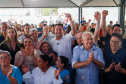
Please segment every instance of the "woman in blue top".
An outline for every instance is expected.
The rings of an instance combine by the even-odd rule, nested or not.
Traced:
[[[10,64],[11,58],[11,56],[9,52],[5,51],[3,51],[0,55],[0,84],[22,84],[23,81],[22,74],[18,68],[17,67]]]

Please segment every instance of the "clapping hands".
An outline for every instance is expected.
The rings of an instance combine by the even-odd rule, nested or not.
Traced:
[[[94,60],[94,53],[93,55],[94,51],[93,50],[89,56],[87,61],[88,65]]]
[[[29,64],[27,68],[24,63],[22,66],[22,71],[25,73],[29,72]]]
[[[10,78],[12,74],[13,70],[13,68],[10,68],[10,69],[7,74],[7,78]]]
[[[58,79],[58,75],[59,75],[61,70],[60,69],[59,67],[58,70],[56,68],[54,75],[55,73],[55,78]]]

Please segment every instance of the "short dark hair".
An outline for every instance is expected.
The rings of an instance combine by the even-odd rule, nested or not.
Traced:
[[[40,58],[44,60],[44,62],[48,61],[48,64],[46,65],[52,65],[50,64],[54,61],[53,60],[52,56],[49,56],[45,54],[44,55],[40,55]]]
[[[63,29],[63,24],[61,23],[57,23],[56,25],[55,23],[55,28],[57,25],[62,26]]]
[[[54,51],[50,51],[49,54],[52,53],[56,56],[57,56],[57,52]]]
[[[65,65],[63,67],[67,66],[69,61],[69,59],[68,58],[64,56],[60,56],[61,60],[61,63]]]
[[[112,30],[113,30],[115,26],[122,28],[123,27],[119,24],[114,24],[112,28]]]
[[[30,35],[23,35],[25,36],[23,40],[24,43],[24,39],[27,38],[31,39],[33,43],[33,37],[32,39]]]
[[[27,23],[23,26],[29,26],[29,27],[31,26]]]
[[[95,28],[91,28],[90,31],[91,32],[94,34],[95,30]]]
[[[122,35],[118,33],[113,33],[111,37],[112,39],[113,36],[117,37],[121,42],[122,40]]]
[[[51,27],[55,27],[55,24],[52,24]]]

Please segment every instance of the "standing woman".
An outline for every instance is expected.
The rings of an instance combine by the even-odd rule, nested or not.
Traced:
[[[60,74],[60,69],[58,70],[55,69],[57,68],[51,67],[51,63],[53,60],[53,59],[50,55],[50,58],[48,55],[44,54],[45,55],[40,55],[40,56],[37,62],[38,66],[38,67],[32,70],[32,75],[29,71],[29,67],[23,66],[22,65],[22,70],[25,74],[23,76],[24,82],[27,84],[62,84],[62,79],[60,77],[59,72]]]
[[[0,66],[0,84],[22,84],[23,80],[21,71],[15,66],[14,66],[10,64],[11,56],[9,52],[5,51],[3,51],[2,53],[1,51],[0,58],[1,63]]]
[[[33,40],[30,36],[26,36],[24,39],[24,41],[23,41],[25,49],[21,48],[21,51],[17,52],[15,56],[15,61],[14,65],[20,68],[21,68],[21,67],[24,63],[27,67],[29,64],[30,71],[31,71],[35,68],[37,67],[37,58],[39,58],[39,56],[41,53],[39,50],[35,49],[34,48],[33,44]]]
[[[11,55],[12,57],[10,64],[14,64],[15,55],[19,50],[20,52],[20,47],[21,49],[22,45],[20,41],[18,41],[17,36],[17,32],[15,28],[14,28],[11,27],[7,29],[7,33],[6,38],[0,45],[0,49],[8,51]]]

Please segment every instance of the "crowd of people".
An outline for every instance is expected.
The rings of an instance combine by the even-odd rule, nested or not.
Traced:
[[[91,24],[91,18],[87,21],[83,18],[80,24],[74,22],[72,17],[70,13],[65,13],[65,15],[70,24],[65,23],[57,20],[56,24],[47,25],[47,21],[39,23],[39,27],[34,27],[34,24],[29,25],[27,22],[25,25],[17,24],[10,25],[6,22],[1,22],[0,45],[0,84],[125,84],[126,82],[126,40],[122,34],[122,26],[117,23],[113,25],[112,21],[110,21],[110,25],[106,25],[106,19],[107,15],[109,15],[107,10],[103,10],[102,13],[96,12],[94,13],[95,22]]]

